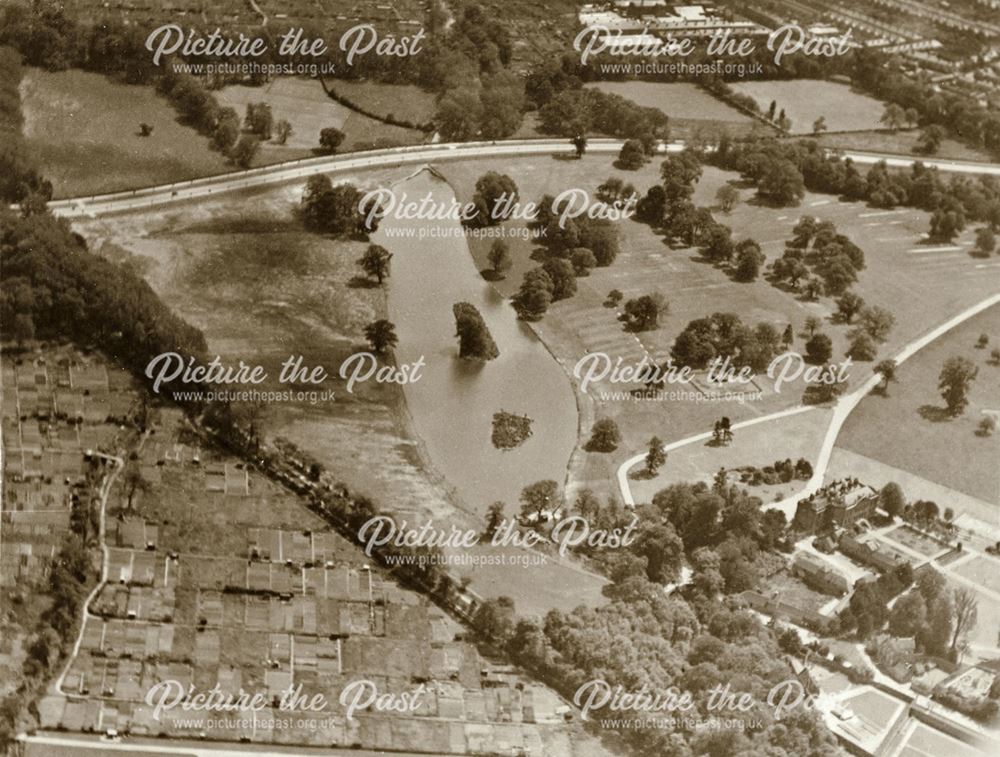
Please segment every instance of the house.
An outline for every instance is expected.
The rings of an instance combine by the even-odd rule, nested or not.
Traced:
[[[880,548],[879,544],[874,541],[861,542],[848,533],[841,535],[838,546],[844,554],[862,564],[872,567],[881,572],[888,572],[900,564],[900,558]]]
[[[878,494],[872,487],[862,484],[855,478],[833,482],[799,502],[793,522],[793,526],[797,531],[817,533],[836,526],[847,529],[853,527],[859,520],[871,518],[874,514],[878,503]]]
[[[836,596],[842,596],[850,590],[850,584],[847,578],[827,565],[824,561],[814,555],[807,553],[799,553],[793,561],[791,573],[809,586],[819,591]]]

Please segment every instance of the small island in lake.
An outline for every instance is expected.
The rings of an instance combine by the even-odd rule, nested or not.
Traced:
[[[525,415],[518,415],[501,411],[493,414],[492,444],[499,449],[512,449],[521,445],[532,433],[531,427],[532,419]]]

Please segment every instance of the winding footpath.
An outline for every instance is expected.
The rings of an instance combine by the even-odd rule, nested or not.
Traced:
[[[822,487],[835,444],[844,422],[865,396],[881,383],[881,375],[873,373],[859,388],[839,399],[833,408],[833,414],[822,443],[819,454],[813,468],[813,475],[802,489],[792,496],[780,501],[766,505],[766,509],[781,509],[790,519],[794,514],[797,503]],[[929,344],[965,321],[1000,302],[1000,292],[964,310],[925,334],[909,342],[894,358],[899,366]],[[635,501],[630,488],[628,473],[630,469],[644,461],[646,454],[642,453],[628,459],[619,467],[617,476],[621,495],[627,506],[635,506]],[[808,411],[819,406],[799,406],[732,425],[735,430],[759,423],[771,421]],[[706,432],[667,444],[662,448],[666,452],[710,438],[712,432]]]

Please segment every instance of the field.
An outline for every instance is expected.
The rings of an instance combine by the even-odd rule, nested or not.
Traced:
[[[920,129],[892,131],[864,131],[844,132],[833,134],[822,134],[815,138],[819,144],[825,147],[847,150],[860,150],[899,154],[909,157],[919,156],[915,150],[919,141]],[[933,158],[969,161],[984,161],[988,162],[992,159],[988,154],[969,147],[953,139],[945,138]]]
[[[327,82],[327,86],[357,105],[370,112],[418,124],[429,122],[433,117],[436,109],[434,95],[413,85],[336,79]]]
[[[319,133],[322,128],[335,127],[344,132],[345,138],[340,148],[340,152],[401,144],[417,144],[425,140],[422,132],[388,125],[355,112],[328,97],[317,80],[279,77],[260,87],[233,85],[220,90],[215,94],[221,105],[234,107],[242,119],[247,103],[265,102],[271,106],[275,121],[285,119],[292,125],[293,131],[285,147],[269,142],[265,151],[271,158],[270,162],[297,157],[301,154],[310,154],[312,149],[318,147]],[[380,89],[383,85],[357,85],[359,92],[373,87],[382,100],[390,96]],[[339,89],[343,83],[336,81],[332,85]],[[410,100],[416,102],[417,98],[411,95]]]
[[[976,349],[975,343],[981,333],[990,334],[992,343],[1000,341],[1000,308],[993,307],[963,324],[931,344],[900,367],[897,382],[890,385],[887,397],[874,394],[863,400],[845,424],[837,445],[991,503],[1000,504],[1000,469],[996,464],[1000,451],[1000,436],[982,437],[975,433],[984,411],[997,409],[1000,395],[1000,367],[988,363],[990,349]],[[978,378],[972,383],[969,406],[961,416],[951,419],[946,416],[943,402],[937,389],[938,375],[945,360],[953,356],[963,356],[979,366]]]
[[[21,86],[22,103],[25,117],[24,132],[30,150],[35,154],[45,176],[52,181],[56,197],[91,194],[158,184],[225,172],[232,169],[223,156],[209,148],[209,142],[193,130],[178,123],[174,109],[150,87],[118,84],[100,75],[74,70],[53,73],[33,69],[27,71]],[[151,137],[141,137],[138,133],[141,121],[155,128]]]
[[[632,470],[630,487],[637,502],[650,501],[655,493],[673,483],[700,481],[710,484],[716,472],[721,468],[730,469],[750,465],[760,468],[789,457],[794,463],[800,456],[812,461],[815,457],[831,417],[829,409],[819,409],[754,425],[734,432],[734,440],[726,446],[714,446],[705,441],[698,441],[669,452],[666,464],[655,477],[648,478],[641,464]],[[791,495],[803,485],[802,481],[794,480],[788,483],[769,486],[746,486],[749,493],[762,499],[765,504]]]
[[[695,249],[671,248],[645,225],[629,219],[620,223],[621,251],[615,263],[577,280],[577,295],[553,305],[543,320],[533,326],[569,373],[587,352],[601,351],[630,364],[646,355],[661,362],[668,354],[672,341],[689,321],[716,310],[740,313],[745,322],[769,321],[780,330],[791,323],[797,335],[792,349],[803,350],[802,324],[810,314],[823,319],[823,331],[833,339],[835,359],[840,360],[846,350],[848,325],[833,323],[834,303],[827,297],[811,303],[761,280],[747,284],[734,283],[724,272],[704,261]],[[769,260],[780,255],[799,217],[807,214],[831,221],[865,251],[867,264],[855,289],[867,302],[891,309],[897,323],[878,357],[889,356],[931,327],[997,290],[1000,268],[968,255],[974,230],[969,229],[950,246],[920,245],[928,226],[928,213],[909,209],[883,211],[809,192],[799,207],[775,210],[755,204],[751,188],[739,187],[744,200],[728,215],[716,209],[716,218],[733,228],[735,240],[749,237],[758,241]],[[780,395],[765,394],[763,401],[712,406],[688,401],[637,401],[626,397],[603,399],[578,393],[582,434],[587,435],[595,418],[607,416],[617,419],[625,440],[614,454],[577,452],[572,463],[571,486],[590,486],[608,494],[615,494],[614,474],[620,462],[646,448],[653,434],[668,441],[711,430],[711,420],[726,414],[738,422],[799,403],[802,389],[787,386]],[[537,202],[544,193],[555,195],[568,188],[580,188],[592,193],[606,177],[615,176],[634,184],[640,193],[657,181],[659,159],[634,172],[618,171],[605,156],[589,155],[579,161],[537,157],[512,160],[504,170],[517,180],[522,200]],[[632,334],[624,330],[615,310],[603,305],[612,288],[623,292],[625,299],[652,292],[662,292],[671,308],[658,330]],[[494,286],[507,297],[516,292],[524,272],[544,259],[544,248],[519,236],[508,236],[514,267]],[[497,165],[489,160],[440,164],[459,198],[470,199],[476,178]],[[714,206],[716,189],[737,177],[707,166],[693,196],[696,205]],[[470,249],[481,269],[486,268],[490,239],[470,238]],[[870,365],[861,363],[849,370],[851,380],[857,383],[869,375]],[[942,288],[940,273],[947,270],[955,286]],[[604,384],[599,389],[615,391],[629,387]],[[520,232],[523,222],[508,222]],[[712,475],[716,465],[702,475]]]
[[[669,117],[671,138],[678,139],[693,138],[699,133],[724,132],[734,136],[741,136],[753,132],[766,133],[772,130],[755,119],[730,106],[691,83],[663,83],[636,81],[613,82],[603,81],[586,85],[605,92],[622,96],[642,106],[659,109]]]
[[[776,102],[778,114],[783,109],[792,123],[791,132],[798,134],[812,134],[814,121],[821,117],[825,118],[827,130],[832,132],[877,129],[885,106],[877,100],[854,91],[847,85],[829,81],[804,79],[784,81],[747,81],[732,83],[734,91],[753,97],[762,112],[767,112],[772,101]]]

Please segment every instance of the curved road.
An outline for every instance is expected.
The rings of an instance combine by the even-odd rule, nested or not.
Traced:
[[[486,142],[442,143],[401,147],[298,160],[192,180],[128,191],[51,201],[48,208],[62,217],[96,217],[103,214],[123,212],[214,196],[230,192],[300,180],[313,175],[385,168],[435,161],[488,157],[539,155],[557,153],[572,154],[574,149],[567,139],[527,139]],[[1000,176],[1000,164],[944,160],[923,160],[924,165],[951,172]],[[836,154],[860,164],[872,164],[884,160],[891,167],[908,167],[917,161],[904,156],[856,151],[829,150],[830,154]],[[624,140],[612,139],[590,139],[587,148],[588,153],[618,154]],[[672,142],[659,148],[660,152],[678,152],[684,149],[684,142]]]
[[[874,373],[859,388],[839,399],[833,409],[833,414],[816,461],[813,474],[803,489],[790,497],[775,503],[768,504],[766,509],[782,509],[790,519],[798,502],[821,488],[837,438],[846,419],[866,395],[882,382],[880,375]],[[898,366],[930,343],[965,321],[994,305],[1000,304],[1000,292],[968,308],[909,343],[894,358]],[[627,506],[634,506],[635,502],[629,486],[628,471],[644,460],[646,455],[642,453],[630,458],[620,465],[617,476],[621,495]],[[818,406],[798,406],[772,414],[755,418],[733,425],[734,430],[808,411]],[[667,452],[711,437],[711,432],[705,432],[664,445],[663,450]]]

